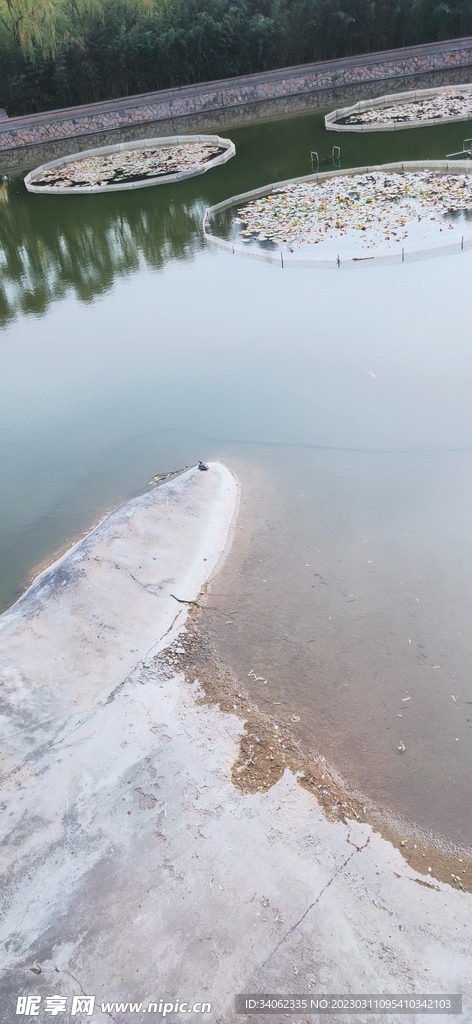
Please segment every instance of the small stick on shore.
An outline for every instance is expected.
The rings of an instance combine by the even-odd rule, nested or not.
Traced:
[[[186,604],[193,605],[199,608],[202,607],[196,601],[192,600],[178,599],[175,595],[171,594],[169,595],[177,601],[177,602]]]

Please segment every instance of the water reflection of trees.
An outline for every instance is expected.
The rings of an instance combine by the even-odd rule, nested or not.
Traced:
[[[22,314],[42,315],[56,301],[71,293],[84,302],[90,302],[111,288],[116,278],[135,273],[143,264],[159,270],[170,260],[189,260],[203,244],[201,236],[202,204],[191,199],[172,202],[168,188],[86,197],[49,197],[27,194],[21,181],[13,179],[0,183],[0,324],[4,325]]]

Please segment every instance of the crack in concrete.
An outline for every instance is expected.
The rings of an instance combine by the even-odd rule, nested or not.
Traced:
[[[169,634],[182,611],[183,610],[179,610],[174,617],[169,627],[156,642],[155,642],[150,650],[153,650],[157,644],[158,644]],[[150,657],[150,651],[146,657]]]
[[[67,975],[72,978],[79,988],[81,993],[85,998],[87,995],[80,981],[69,970],[61,969],[56,967],[55,970],[59,971],[59,973],[63,973]],[[108,1016],[117,1024],[116,1019],[108,1010],[104,1010],[101,1003],[101,1012],[106,1014]]]
[[[3,732],[3,741],[7,740],[11,738],[15,738],[22,733],[31,732],[31,723],[29,722],[26,724],[17,723],[9,732]],[[52,716],[52,717],[33,723],[36,730],[43,729],[48,726],[57,721],[57,716]],[[12,705],[8,705],[7,709]],[[11,717],[13,718],[13,713]]]
[[[41,881],[41,886],[29,899],[23,914],[16,928],[16,934],[20,935],[20,929],[33,903],[35,902],[42,892],[47,881],[57,871],[56,864]]]
[[[40,760],[48,752],[57,746],[65,743],[77,730],[94,716],[98,708],[106,706],[114,701],[115,697],[128,682],[133,682],[130,672],[111,692],[104,703],[96,705],[80,719],[71,725],[66,721],[61,721],[53,737],[40,746],[28,756],[20,764],[15,766],[7,773],[0,775],[0,786],[18,773],[33,761]],[[145,664],[150,658],[154,657],[151,652],[159,645],[172,630],[183,609],[179,609],[169,626],[161,636],[154,641],[148,651],[132,670],[133,671],[140,665],[145,668],[150,666]],[[182,604],[201,606],[195,601],[184,601],[169,595]],[[128,569],[129,574],[144,590],[148,589],[138,581]],[[54,722],[54,717],[45,722]]]
[[[124,679],[111,691],[106,700],[102,706],[105,707],[110,704],[115,700],[115,696],[117,696],[123,688],[128,682],[132,683],[131,675],[129,675]]]
[[[79,988],[82,995],[86,996],[87,994],[82,986],[81,982],[68,970],[59,968],[54,968],[60,973],[62,973],[72,978]]]
[[[40,759],[47,753],[60,745],[65,744],[64,749],[67,749],[67,742],[76,731],[93,718],[98,708],[104,707],[113,702],[115,697],[128,682],[133,683],[130,672],[111,692],[103,704],[98,704],[72,725],[66,721],[62,721],[57,729],[54,737],[43,744],[34,751],[22,762],[14,767],[7,773],[0,776],[0,786],[18,773],[24,768],[33,762]],[[155,648],[170,633],[182,610],[178,610],[167,630],[154,642],[149,650],[133,669],[133,672],[140,665],[146,668],[146,660],[154,655],[150,654]],[[50,718],[47,722],[54,722],[54,718]]]
[[[155,649],[165,638],[172,630],[177,620],[183,611],[179,609],[169,626],[161,636],[154,641],[148,651],[136,665],[132,671],[133,673],[139,666],[143,669],[150,669],[149,659],[155,658],[152,653]],[[132,679],[132,673],[130,673],[127,677],[112,690],[107,699],[102,706],[104,707],[113,702],[116,696],[121,690],[127,682],[133,683],[136,681]]]
[[[127,570],[128,574],[138,585],[139,586],[147,592],[149,592],[148,587],[140,582],[130,571],[131,570]],[[157,595],[152,595],[155,596]]]
[[[46,974],[59,972],[59,968],[56,967],[46,968],[41,965],[37,965],[40,969],[34,969],[34,967],[8,966],[2,966],[1,970],[22,973]]]
[[[339,868],[334,872],[332,876],[326,884],[321,890],[316,898],[308,907],[302,915],[285,934],[279,941],[273,950],[262,964],[259,969],[264,968],[286,940],[300,925],[310,912],[319,902],[323,895],[333,882],[344,870],[355,854],[363,851],[370,844],[370,838],[369,836],[363,846],[358,846],[350,841],[350,832],[347,838],[347,842],[355,848]]]
[[[67,725],[67,720],[62,720],[53,737],[49,740],[39,746],[18,765],[16,765],[7,773],[1,776],[0,784],[2,784],[14,776],[28,765],[37,760],[41,759],[43,755],[52,749],[63,740],[57,738]],[[54,722],[54,717],[49,721]]]

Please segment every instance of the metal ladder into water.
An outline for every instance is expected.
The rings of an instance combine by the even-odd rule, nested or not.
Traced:
[[[332,162],[334,168],[340,169],[341,165],[341,148],[335,144],[332,149],[331,157],[324,158],[320,161],[319,155],[317,151],[311,151],[310,156],[312,171],[313,172],[316,163],[316,173],[318,173],[320,168],[320,162],[324,164]]]
[[[464,139],[463,142],[463,147],[461,151],[455,153],[447,154],[446,159],[465,157],[467,159],[472,159],[472,139]]]

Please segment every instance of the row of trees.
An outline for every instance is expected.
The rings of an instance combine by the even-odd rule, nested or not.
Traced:
[[[0,0],[0,103],[10,115],[82,103],[341,56],[472,34],[472,0]]]

